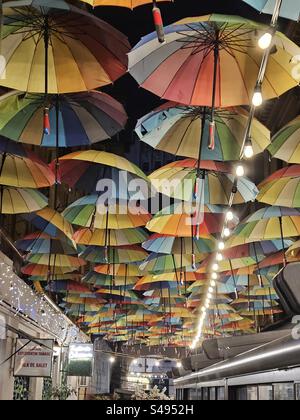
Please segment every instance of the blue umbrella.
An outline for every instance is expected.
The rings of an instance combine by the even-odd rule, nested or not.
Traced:
[[[300,15],[300,3],[296,0],[282,0],[282,3],[280,11],[280,16],[289,19],[296,21],[299,21]],[[273,15],[276,3],[276,0],[242,0],[260,12]]]

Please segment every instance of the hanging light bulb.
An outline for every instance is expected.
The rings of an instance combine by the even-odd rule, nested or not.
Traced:
[[[252,100],[252,104],[256,107],[258,107],[262,105],[263,101],[261,86],[262,85],[258,84],[257,85],[255,88],[254,94]]]
[[[209,287],[208,291],[209,293],[213,293],[214,291],[213,287]]]
[[[219,265],[216,263],[215,262],[212,266],[213,271],[218,271],[219,269]]]
[[[215,280],[211,280],[210,285],[212,288],[216,287],[216,283]]]
[[[238,165],[236,169],[236,176],[238,177],[240,177],[244,176],[245,172],[244,167],[242,165]]]
[[[229,222],[233,221],[234,217],[234,215],[232,211],[230,209],[226,214],[226,221]]]
[[[229,237],[231,233],[229,228],[225,228],[223,232],[223,233],[225,237]]]
[[[221,253],[217,253],[216,258],[217,261],[219,262],[223,261],[223,255]]]
[[[274,33],[274,28],[270,28],[269,30],[262,35],[259,39],[258,43],[259,47],[263,50],[267,50],[271,45],[273,39]]]
[[[222,241],[221,240],[218,244],[218,249],[221,251],[225,249],[225,243]]]
[[[212,273],[212,276],[211,276],[213,280],[217,280],[218,278],[218,277],[217,273]]]
[[[246,142],[245,145],[244,149],[243,154],[245,158],[250,159],[252,158],[254,154],[251,138],[249,137]]]

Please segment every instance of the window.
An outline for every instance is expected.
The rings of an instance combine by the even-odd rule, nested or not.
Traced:
[[[247,389],[247,400],[252,401],[258,400],[258,390],[257,386],[248,386]]]
[[[259,400],[268,401],[274,400],[273,399],[273,389],[272,385],[261,385],[263,386],[259,386]]]
[[[236,400],[245,401],[247,401],[247,388],[245,387],[239,387],[238,389],[237,387],[236,394]]]
[[[210,388],[209,391],[209,397],[210,401],[215,401],[216,399],[216,388],[212,387],[214,388]]]
[[[274,384],[274,399],[277,400],[284,400],[282,401],[289,400],[293,400],[295,399],[294,384],[292,383],[283,383],[281,384]]]
[[[202,388],[202,400],[204,401],[208,401],[209,399],[209,389],[207,388]]]
[[[222,387],[220,387],[216,389],[217,396],[217,400],[220,401],[224,401],[225,399],[225,389]]]
[[[296,396],[296,400],[300,400],[300,383],[296,384],[295,385],[295,390]]]

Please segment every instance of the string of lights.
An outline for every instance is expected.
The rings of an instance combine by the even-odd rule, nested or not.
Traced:
[[[235,178],[227,209],[225,215],[223,227],[221,231],[221,235],[217,245],[217,249],[214,256],[210,272],[210,279],[200,311],[200,316],[198,320],[197,333],[190,347],[192,350],[197,348],[202,338],[208,311],[210,307],[217,285],[217,281],[219,277],[219,263],[223,260],[223,256],[222,252],[225,248],[225,242],[231,235],[230,223],[234,218],[234,214],[232,210],[235,195],[237,192],[237,184],[238,178],[244,176],[245,170],[243,165],[240,163],[235,167]],[[268,62],[272,49],[272,42],[276,31],[277,23],[279,18],[282,0],[276,0],[274,11],[269,29],[259,38],[258,45],[264,52],[256,84],[254,90],[248,121],[246,127],[240,154],[240,161],[244,159],[251,159],[254,155],[251,138],[251,131],[256,109],[263,104],[262,85],[264,80]]]

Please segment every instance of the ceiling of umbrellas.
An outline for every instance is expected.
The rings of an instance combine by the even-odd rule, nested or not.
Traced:
[[[300,118],[296,118],[272,138],[270,131],[255,118],[251,100],[254,91],[254,106],[260,105],[262,99],[276,98],[299,84],[296,58],[300,53],[300,48],[273,27],[268,27],[240,17],[214,14],[195,18],[188,18],[167,27],[164,34],[157,20],[160,43],[155,32],[147,36],[132,50],[125,36],[81,7],[63,1],[20,0],[13,2],[4,2],[1,47],[1,85],[8,90],[0,98],[0,191],[1,225],[5,232],[6,216],[15,215],[28,223],[31,233],[17,240],[15,245],[23,256],[22,275],[38,290],[44,289],[78,325],[88,333],[116,342],[151,345],[190,346],[205,337],[254,333],[282,317],[282,309],[272,283],[274,277],[285,264],[299,260],[300,252]],[[138,121],[135,130],[140,140],[153,148],[174,156],[173,161],[148,176],[124,157],[93,149],[93,145],[116,135],[126,126],[127,116],[124,107],[112,97],[98,90],[124,75],[128,70],[139,85],[165,100],[163,105]],[[273,157],[290,164],[270,176],[257,186],[249,179],[241,160],[267,151]],[[78,198],[61,212],[58,205],[59,193],[65,188],[74,190]],[[281,14],[297,21],[300,7],[295,1],[282,1]],[[238,219],[244,204],[260,202],[250,208],[260,208],[243,220]],[[246,1],[253,6],[264,3],[264,13],[273,13],[275,1]],[[120,0],[86,1],[94,6],[119,4]],[[53,160],[50,164],[41,158],[44,148],[53,151]],[[150,1],[124,1],[122,5],[132,8]],[[113,180],[114,189],[102,191],[103,180]],[[136,196],[130,186],[141,184],[145,187]],[[74,148],[72,153],[62,154],[63,148]],[[258,78],[265,58],[263,77]],[[257,46],[258,41],[267,54]]]

